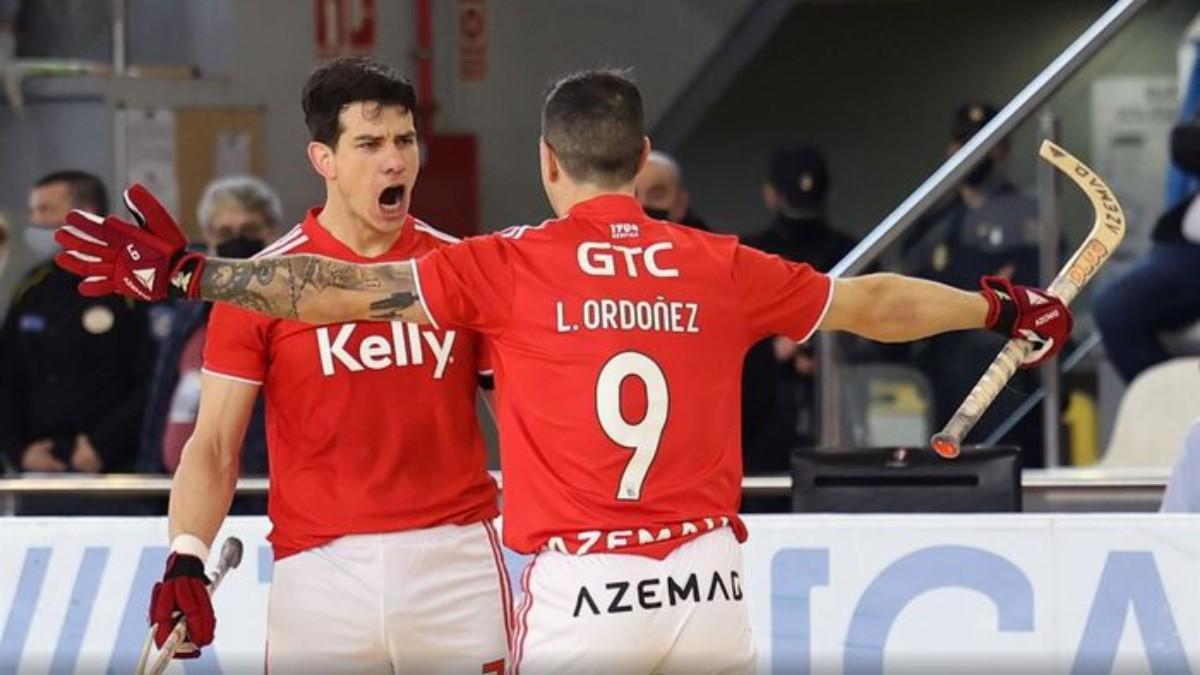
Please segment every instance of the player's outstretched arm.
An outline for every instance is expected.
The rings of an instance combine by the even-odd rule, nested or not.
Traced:
[[[1072,319],[1068,309],[1059,299],[1033,288],[1017,286],[999,277],[983,277],[981,292],[968,292],[930,281],[893,274],[884,273],[835,280],[831,304],[820,326],[824,330],[845,330],[876,341],[889,342],[911,341],[950,331],[986,328],[1010,337],[1028,339],[1036,345],[1027,365],[1036,365],[1059,351],[1066,342],[1072,326]]]
[[[950,331],[985,328],[989,303],[978,293],[967,292],[931,281],[887,273],[881,273],[835,280],[831,304],[819,329],[847,331],[879,342],[902,342],[911,341]]]
[[[56,241],[64,248],[54,259],[60,267],[83,278],[77,287],[84,296],[120,295],[148,302],[177,297],[227,303],[275,317],[297,319],[311,323],[331,323],[352,320],[401,320],[430,323],[418,300],[410,262],[361,265],[308,255],[242,260],[210,259],[201,253],[188,250],[185,234],[164,206],[144,187],[134,184],[125,193],[125,203],[137,224],[110,215],[104,216],[76,210],[67,214],[66,225],[56,233]]]
[[[259,313],[313,323],[332,323],[356,320],[399,320],[418,323],[430,323],[418,299],[410,262],[362,265],[311,255],[295,255],[246,260],[208,259],[202,268],[197,294],[201,299],[235,305]]]

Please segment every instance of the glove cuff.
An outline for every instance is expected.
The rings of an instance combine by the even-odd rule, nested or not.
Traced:
[[[205,255],[195,252],[181,251],[176,256],[172,263],[170,279],[168,286],[168,297],[195,300],[199,299],[200,282],[206,259]]]
[[[1003,277],[986,276],[981,278],[981,294],[988,303],[988,311],[985,321],[985,325],[988,329],[1007,337],[1011,337],[1018,317],[1018,309],[1013,296],[1015,292],[1011,281]]]
[[[208,580],[205,574],[204,563],[199,557],[184,553],[172,553],[167,557],[166,566],[163,578],[164,581],[176,578],[185,577],[200,579],[207,585]]]

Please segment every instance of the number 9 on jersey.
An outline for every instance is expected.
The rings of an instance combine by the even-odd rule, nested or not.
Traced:
[[[620,501],[637,501],[641,499],[643,483],[658,451],[668,415],[669,395],[666,378],[660,366],[647,356],[638,352],[626,351],[613,356],[600,371],[596,387],[596,409],[601,428],[614,443],[633,452],[623,471],[616,498]],[[636,377],[646,389],[646,411],[642,419],[633,425],[624,418],[621,408],[621,386],[626,377]]]

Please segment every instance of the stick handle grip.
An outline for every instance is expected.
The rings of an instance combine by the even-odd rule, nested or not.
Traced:
[[[931,446],[944,459],[953,459],[959,455],[963,439],[978,422],[982,415],[996,398],[1013,375],[1033,347],[1028,341],[1021,339],[1010,339],[960,405],[958,409],[941,431],[932,437]]]

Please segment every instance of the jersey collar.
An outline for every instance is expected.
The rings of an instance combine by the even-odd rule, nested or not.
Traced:
[[[368,262],[386,259],[398,259],[413,257],[418,238],[415,232],[415,220],[411,213],[407,215],[399,235],[388,250],[376,257],[370,258],[358,254],[330,233],[318,220],[323,207],[312,207],[307,213],[301,229],[317,247],[323,251],[327,251],[339,258],[347,260]]]
[[[645,219],[645,214],[639,202],[632,195],[613,193],[598,196],[578,203],[571,207],[567,214],[572,217],[593,218]]]

